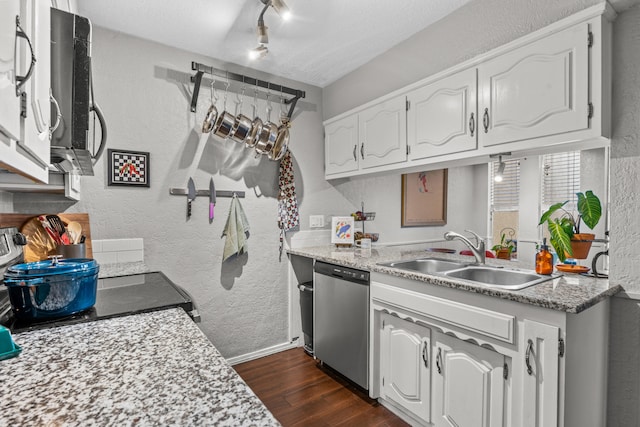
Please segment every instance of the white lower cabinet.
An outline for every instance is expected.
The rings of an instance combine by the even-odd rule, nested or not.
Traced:
[[[370,395],[412,425],[458,427],[600,427],[606,424],[607,357],[609,301],[603,300],[577,314],[532,305],[372,272],[370,289],[371,349]],[[557,287],[572,286],[565,278],[558,278]]]
[[[506,400],[505,387],[506,377],[504,379],[506,359],[503,354],[436,332],[434,339],[434,352],[433,405],[432,418],[434,426],[483,427],[504,427],[504,415]]]
[[[405,409],[421,420],[430,421],[431,395],[430,391],[431,381],[431,371],[429,367],[431,356],[431,331],[427,327],[383,313],[382,317],[381,344],[380,352],[381,362],[382,394],[384,398]]]

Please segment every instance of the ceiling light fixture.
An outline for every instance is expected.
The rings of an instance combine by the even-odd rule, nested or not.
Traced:
[[[249,58],[252,60],[263,58],[268,54],[268,49],[266,45],[269,43],[268,28],[265,24],[264,19],[264,14],[270,6],[274,8],[276,12],[280,15],[283,20],[288,20],[291,16],[290,10],[283,0],[260,0],[264,5],[260,13],[257,24],[257,38],[259,46],[249,51]]]
[[[266,45],[261,45],[249,51],[249,58],[252,60],[260,59],[264,57],[268,54],[268,49]]]
[[[501,153],[490,155],[490,158],[493,158],[498,157],[499,161],[498,169],[494,176],[494,181],[499,183],[503,181],[504,173],[506,165],[502,160],[502,156],[510,156],[512,152],[505,152]]]
[[[283,20],[288,21],[291,17],[291,12],[290,10],[283,0],[271,0],[270,2],[273,7]]]

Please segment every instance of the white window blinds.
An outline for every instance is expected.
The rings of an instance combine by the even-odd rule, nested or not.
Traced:
[[[570,210],[575,209],[575,204],[576,200],[575,193],[580,192],[580,151],[543,155],[542,194],[542,204],[545,209],[550,205],[568,200],[570,201],[564,208]]]
[[[491,203],[493,211],[517,211],[519,207],[520,168],[520,162],[517,158],[516,160],[505,160],[505,169],[503,173],[503,178],[502,182],[495,182],[495,176],[499,166],[499,162],[493,162],[491,165]]]

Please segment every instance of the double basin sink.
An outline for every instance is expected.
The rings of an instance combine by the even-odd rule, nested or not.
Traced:
[[[556,278],[558,276],[542,275],[529,272],[512,270],[496,267],[432,258],[423,258],[414,260],[400,261],[381,263],[378,265],[429,274],[443,275],[447,277],[466,280],[489,287],[511,290],[518,290]]]

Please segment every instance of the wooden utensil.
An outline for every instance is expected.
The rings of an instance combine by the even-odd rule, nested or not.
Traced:
[[[80,241],[82,234],[82,227],[80,223],[73,221],[72,221],[67,224],[67,232],[69,235],[70,239],[73,244],[77,244],[81,242]]]

